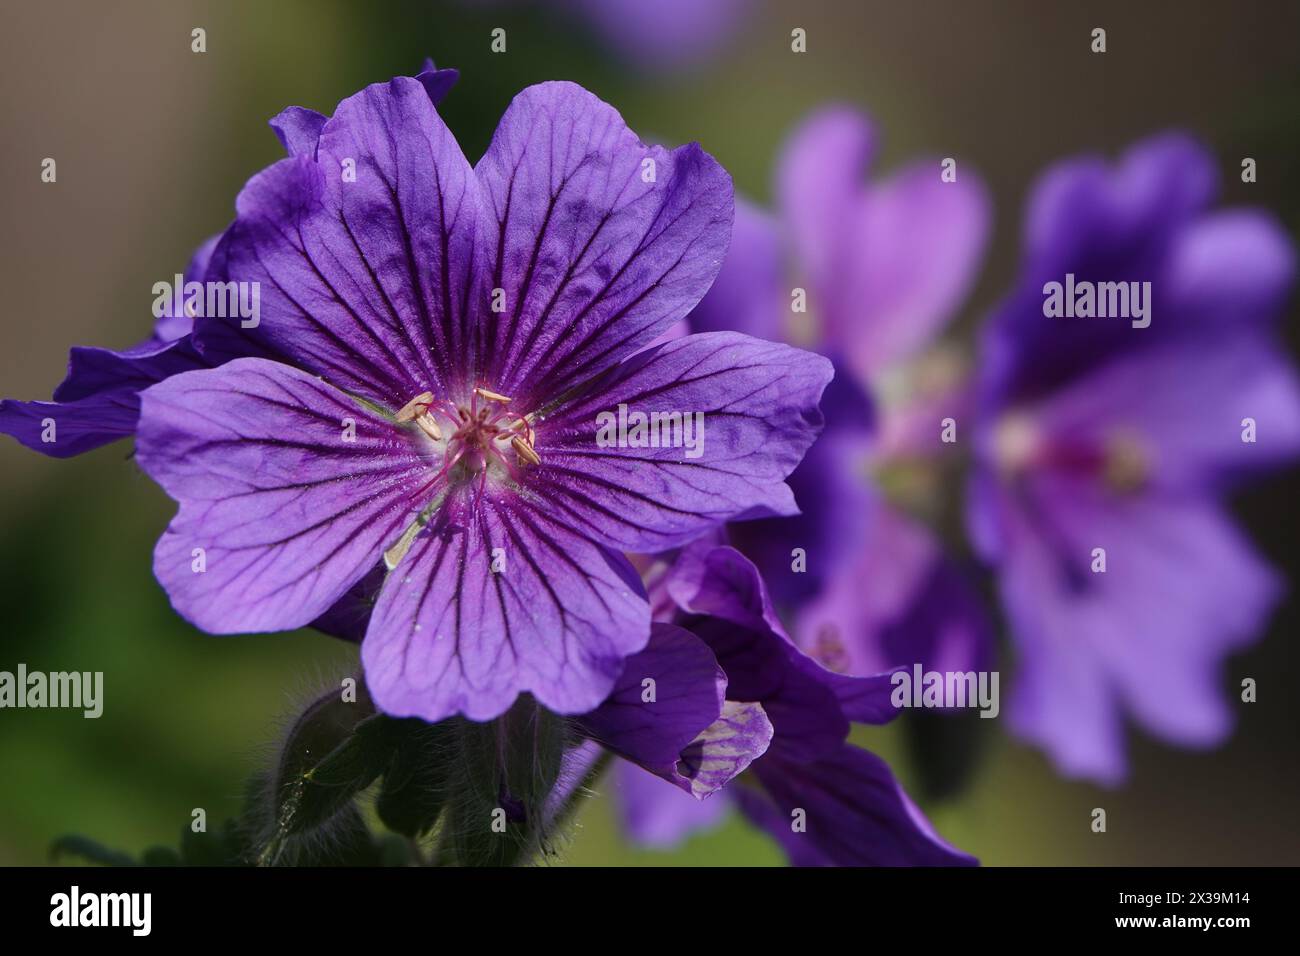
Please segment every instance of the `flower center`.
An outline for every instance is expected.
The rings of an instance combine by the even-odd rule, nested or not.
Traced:
[[[1075,439],[1047,434],[1029,414],[1012,411],[999,422],[994,433],[993,452],[995,461],[1006,477],[1016,478],[1033,469],[1043,467],[1063,469],[1100,478],[1115,493],[1133,493],[1141,490],[1151,476],[1151,458],[1148,446],[1141,435],[1123,427],[1112,428],[1101,435]]]
[[[439,475],[456,473],[485,481],[489,471],[498,471],[517,480],[520,468],[541,464],[541,459],[534,447],[533,415],[523,415],[511,409],[511,398],[481,386],[473,389],[468,399],[459,403],[449,401],[437,402],[431,392],[425,392],[410,400],[394,417],[399,424],[412,423],[433,442],[443,445],[444,461]]]
[[[523,469],[541,464],[541,458],[535,450],[534,414],[521,414],[511,409],[511,398],[479,385],[461,402],[435,399],[433,393],[426,391],[409,400],[395,415],[395,422],[402,425],[413,424],[442,454],[442,464],[426,486],[431,492],[441,483],[477,483],[473,505],[476,514],[491,473],[521,483]],[[383,556],[391,571],[409,549],[416,535],[428,520],[431,508],[427,508]]]

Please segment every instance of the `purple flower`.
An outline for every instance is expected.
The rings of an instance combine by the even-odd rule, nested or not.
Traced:
[[[728,520],[795,512],[785,480],[821,428],[817,404],[832,371],[822,357],[735,333],[694,335],[646,348],[695,306],[715,277],[731,234],[732,188],[726,173],[695,144],[670,151],[640,143],[613,109],[572,83],[529,87],[512,102],[484,158],[471,169],[419,79],[397,78],[343,100],[332,117],[287,110],[279,128],[291,155],[253,177],[237,199],[237,217],[213,252],[209,281],[258,284],[261,306],[259,325],[200,316],[193,334],[201,355],[220,367],[174,376],[144,392],[137,445],[138,462],[181,506],[155,553],[155,572],[179,613],[207,631],[228,633],[296,628],[337,607],[382,562],[386,570],[360,650],[369,688],[379,708],[394,716],[493,718],[525,691],[556,713],[584,713],[606,700],[630,656],[645,648],[651,632],[648,599],[624,551],[655,552],[679,546]],[[707,439],[696,449],[598,441],[604,418],[619,408],[703,415]]]
[[[922,356],[970,285],[987,233],[988,203],[978,179],[965,169],[945,183],[939,160],[912,163],[878,185],[863,181],[875,150],[875,135],[865,119],[847,107],[830,107],[812,116],[795,132],[780,161],[777,176],[778,213],[775,217],[739,202],[732,246],[719,278],[689,320],[694,330],[735,328],[764,337],[812,345],[850,373],[836,376],[822,403],[827,429],[789,480],[803,511],[798,517],[757,521],[730,528],[730,540],[758,564],[779,606],[796,611],[794,638],[808,653],[851,674],[871,674],[901,663],[963,670],[984,668],[991,656],[991,631],[973,591],[930,531],[885,501],[879,483],[893,466],[939,458],[942,418],[961,415],[968,398],[949,364]],[[911,394],[898,400],[899,384],[911,381]],[[795,569],[795,553],[806,556],[806,569]],[[803,297],[808,311],[796,311]],[[906,486],[920,485],[910,474]]]
[[[1217,187],[1213,156],[1180,135],[1164,135],[1136,145],[1113,167],[1094,157],[1068,161],[1047,172],[1029,203],[1022,278],[986,328],[977,461],[968,517],[977,546],[995,566],[1021,664],[1008,714],[1017,733],[1047,749],[1063,772],[1114,783],[1125,773],[1122,715],[1127,714],[1151,734],[1185,746],[1209,746],[1225,738],[1233,719],[1218,681],[1221,660],[1257,635],[1282,587],[1223,510],[1222,494],[1235,479],[1279,464],[1300,449],[1300,393],[1292,367],[1274,340],[1272,327],[1294,278],[1295,260],[1291,244],[1271,215],[1249,210],[1209,211]],[[1145,317],[1049,317],[1045,303],[1051,283],[1149,283]]]
[[[771,833],[798,865],[965,865],[976,861],[942,842],[894,779],[884,761],[846,742],[851,722],[886,723],[899,713],[891,704],[890,674],[851,678],[831,671],[798,649],[781,628],[757,568],[733,548],[697,544],[687,548],[651,587],[666,623],[657,623],[648,651],[629,660],[619,686],[627,689],[583,721],[591,736],[624,757],[696,796],[695,802],[637,771],[621,770],[620,781],[630,834],[641,842],[672,843],[690,829],[713,822],[721,812],[720,799],[700,801],[742,771],[745,775],[726,790],[751,820]],[[710,668],[714,669],[715,694],[705,689]]]

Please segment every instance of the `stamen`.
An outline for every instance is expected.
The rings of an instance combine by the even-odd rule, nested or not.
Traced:
[[[541,463],[541,459],[533,447],[526,439],[517,436],[512,438],[510,444],[520,458],[529,464],[533,465],[537,465]]]
[[[441,441],[443,436],[439,427],[435,419],[430,415],[426,413],[421,415],[415,419],[415,423],[427,436],[436,441]]]
[[[433,393],[426,391],[413,398],[396,413],[395,422],[402,423],[414,420],[423,413],[433,401]]]
[[[1103,471],[1105,481],[1115,492],[1130,493],[1140,490],[1149,477],[1151,464],[1146,447],[1140,437],[1129,433],[1122,432],[1110,435],[1106,442]]]
[[[474,391],[480,396],[487,400],[497,402],[503,404],[510,404],[511,398],[481,387],[476,387]]]

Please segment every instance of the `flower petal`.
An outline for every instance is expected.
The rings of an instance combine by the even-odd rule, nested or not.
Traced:
[[[290,106],[268,122],[291,157],[301,155],[315,159],[320,136],[328,118],[313,110],[296,106]],[[458,80],[459,72],[453,69],[437,70],[432,60],[426,58],[420,72],[414,78],[424,86],[431,103],[436,107]]]
[[[521,498],[483,495],[475,511],[475,491],[464,485],[445,496],[428,527],[383,584],[361,651],[370,690],[379,708],[394,716],[417,716],[433,722],[458,712],[474,720],[488,720],[504,712],[521,692],[531,692],[546,708],[562,714],[587,713],[605,701],[622,670],[624,658],[644,648],[650,632],[649,608],[642,585],[627,559],[588,540],[587,531]]]
[[[535,475],[535,488],[555,507],[596,532],[611,547],[643,553],[658,552],[683,544],[723,521],[795,512],[790,489],[784,482],[820,431],[819,399],[832,373],[830,362],[811,353],[733,333],[707,333],[671,341],[628,362],[548,417],[537,433],[537,449],[544,463]],[[637,439],[629,429],[623,442],[611,429],[622,405],[631,413],[679,413],[683,425],[693,425],[698,449],[684,447],[688,435],[683,427],[675,447],[622,447]]]
[[[289,106],[268,122],[290,157],[301,155],[314,160],[321,131],[329,118],[313,110],[296,106]]]
[[[1245,274],[1258,278],[1271,276],[1267,285],[1226,310],[1227,319],[1258,312],[1253,305],[1277,296],[1283,253],[1265,230],[1225,223],[1225,233],[1212,220],[1195,221],[1216,194],[1216,171],[1211,153],[1196,142],[1178,134],[1164,134],[1134,145],[1113,167],[1094,157],[1057,164],[1035,184],[1026,217],[1024,265],[1017,287],[985,327],[985,389],[997,403],[1033,399],[1127,351],[1160,344],[1212,326],[1198,300],[1221,304],[1232,295],[1211,295],[1206,283],[1218,287],[1234,257],[1209,270],[1204,257],[1213,249],[1222,256],[1224,243],[1243,242],[1260,257]],[[1044,318],[1045,283],[1065,283],[1069,273],[1079,282],[1151,282],[1150,327],[1135,329],[1121,319]]]
[[[134,433],[139,413],[138,395],[118,390],[70,402],[27,402],[15,400],[0,400],[0,432],[11,436],[29,449],[54,458],[68,458],[84,453]]]
[[[1116,437],[1134,443],[1142,462],[1144,485],[1171,493],[1193,491],[1282,465],[1300,455],[1300,378],[1279,344],[1244,329],[1232,337],[1172,343],[1119,356],[1090,373],[1064,385],[1032,410],[1034,420],[1045,435],[1061,436],[1074,446],[1104,448]],[[1248,418],[1256,423],[1256,441],[1242,441],[1243,422]]]
[[[776,732],[770,752],[795,761],[809,761],[835,749],[848,735],[851,719],[885,724],[899,713],[889,702],[891,687],[888,673],[857,678],[833,673],[798,649],[782,632],[756,567],[733,548],[701,545],[685,549],[665,577],[664,587],[687,615],[683,625],[709,645],[728,678],[728,699],[761,703]]]
[[[57,458],[71,457],[131,435],[137,430],[141,390],[172,375],[206,367],[187,337],[162,345],[145,344],[120,352],[100,348],[74,347],[70,352],[68,375],[55,392],[52,402],[0,401],[0,429],[33,450]],[[53,432],[48,431],[46,421],[54,421]]]
[[[209,367],[194,348],[188,334],[179,339],[165,344],[146,343],[121,352],[97,347],[74,347],[70,350],[68,375],[55,391],[53,397],[56,402],[71,402],[97,395],[120,391],[135,394],[156,383],[179,373]]]
[[[648,647],[629,658],[609,700],[579,721],[585,733],[625,758],[701,799],[720,789],[767,749],[773,730],[759,706],[724,701],[727,679],[706,645],[688,631],[667,623],[654,623]]]
[[[315,160],[301,155],[276,163],[249,181],[237,200],[237,217],[214,255],[211,278],[260,284],[260,325],[245,329],[239,320],[204,317],[197,322],[198,347],[212,360],[262,349],[327,378],[335,385],[397,409],[421,392],[463,389],[474,365],[470,312],[476,307],[484,218],[477,183],[455,140],[435,110],[423,85],[410,77],[371,86],[343,102],[322,130]]]
[[[990,216],[988,200],[982,182],[967,169],[953,182],[943,182],[938,160],[912,164],[881,184],[868,186],[864,178],[875,150],[875,135],[868,121],[853,108],[830,107],[814,115],[793,134],[780,163],[778,185],[780,208],[793,236],[797,258],[812,286],[811,307],[821,324],[827,350],[845,357],[864,381],[888,365],[908,358],[937,334],[971,284],[986,241]]]
[[[138,348],[146,348],[172,342],[190,334],[193,329],[193,318],[182,309],[176,310],[174,297],[162,303],[161,314],[157,316],[151,339]],[[212,255],[220,239],[220,234],[209,237],[200,244],[191,257],[181,278],[185,284],[204,281],[209,267]]]
[[[846,214],[857,205],[869,166],[876,151],[875,132],[868,120],[852,106],[829,106],[814,113],[792,133],[778,162],[777,181],[778,204],[784,222],[788,225],[800,264],[817,286],[825,286],[843,256],[842,243],[848,223]]]
[[[683,750],[720,715],[725,698],[726,678],[708,647],[689,632],[669,623],[653,623],[649,642],[644,649],[628,658],[609,698],[600,707],[580,719],[583,732],[625,758],[634,761],[647,770],[689,789],[689,782],[677,773]]]
[[[1119,498],[1076,478],[1041,474],[1019,500],[1005,496],[999,503],[1004,550],[999,557],[1001,589],[1022,661],[1010,706],[1011,725],[1022,735],[1046,747],[1064,772],[1113,784],[1123,778],[1125,766],[1119,704],[1124,704],[1150,732],[1184,746],[1212,746],[1228,734],[1233,716],[1222,695],[1219,674],[1224,658],[1256,639],[1282,593],[1282,583],[1212,500],[1160,494]],[[1106,572],[1091,573],[1092,548],[1106,548]]]
[[[497,238],[492,242],[491,285],[503,291],[505,311],[485,314],[488,377],[497,391],[528,401],[546,393],[553,396],[630,356],[684,317],[700,301],[719,271],[731,232],[733,198],[730,177],[694,143],[671,151],[641,143],[614,109],[573,83],[549,82],[527,88],[513,100],[476,171],[495,214]]]
[[[884,182],[865,191],[850,219],[839,263],[820,293],[824,298],[824,331],[829,349],[844,354],[862,378],[870,378],[889,365],[907,359],[935,338],[954,314],[976,276],[988,235],[991,215],[984,186],[972,172],[964,169],[957,182],[942,182],[938,160],[911,164]]]
[[[746,790],[739,798],[742,809],[776,838],[797,865],[888,866],[977,866],[977,860],[943,841],[896,781],[888,766],[877,756],[846,743],[836,751],[810,764],[791,764],[769,758],[756,765],[756,773],[766,792],[763,796]],[[799,820],[806,829],[796,830],[791,824]]]
[[[155,572],[179,614],[214,634],[278,630],[303,626],[325,612],[377,563],[381,554],[412,520],[431,467],[404,432],[318,379],[288,366],[252,358],[170,378],[144,392],[136,455],[142,466],[181,506],[155,551]]]

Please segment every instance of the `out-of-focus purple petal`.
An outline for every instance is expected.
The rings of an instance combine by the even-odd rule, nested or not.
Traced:
[[[788,480],[800,513],[791,516],[734,523],[727,528],[730,541],[757,565],[776,602],[783,607],[795,607],[821,593],[834,569],[852,561],[871,531],[872,494],[866,477],[867,457],[873,443],[871,402],[848,375],[836,375],[820,401],[827,425]]]
[[[1234,208],[1209,213],[1180,231],[1169,248],[1169,259],[1159,279],[1160,286],[1170,292],[1162,325],[1231,336],[1251,325],[1272,322],[1282,310],[1296,279],[1296,252],[1283,227],[1272,214],[1249,209]]]
[[[867,186],[864,178],[874,150],[874,135],[866,119],[848,107],[830,107],[809,118],[792,137],[781,160],[777,183],[782,213],[793,234],[797,258],[812,283],[810,307],[820,323],[826,350],[842,355],[865,381],[885,367],[909,357],[936,336],[968,289],[983,252],[990,220],[989,204],[982,182],[969,170],[960,170],[954,182],[943,182],[939,160],[912,164],[878,185]]]
[[[723,795],[707,800],[692,799],[674,785],[645,771],[635,764],[620,760],[615,766],[612,777],[612,789],[619,806],[624,833],[636,844],[655,849],[671,849],[679,845],[691,834],[716,827],[727,813],[728,803]]]
[[[155,551],[155,572],[179,614],[215,634],[279,630],[303,626],[323,613],[368,572],[414,518],[412,507],[427,479],[428,463],[408,436],[334,388],[300,370],[261,359],[239,359],[217,369],[188,372],[155,385],[143,394],[136,460],[181,506]]]
[[[651,6],[634,0],[558,0],[583,14],[608,42],[620,53],[640,66],[650,69],[669,69],[697,63],[719,48],[736,28],[753,0],[663,0]]]
[[[721,270],[707,294],[689,316],[690,332],[737,331],[772,341],[785,341],[789,306],[782,285],[786,273],[780,234],[772,215],[737,196],[731,242]]]
[[[1243,329],[1235,337],[1211,344],[1194,339],[1120,355],[1088,375],[1066,385],[1033,408],[1021,410],[1046,442],[1053,442],[1062,449],[1091,450],[1100,460],[1117,455],[1121,444],[1137,456],[1138,481],[1146,487],[1170,493],[1199,492],[1223,480],[1279,466],[1300,454],[1300,385],[1294,368],[1273,342]],[[1242,441],[1243,424],[1247,418],[1255,422],[1255,442]],[[1104,462],[1095,477],[1106,481]]]
[[[1256,636],[1281,594],[1281,583],[1216,506],[1200,499],[1161,494],[1127,498],[1113,496],[1085,480],[1048,474],[986,506],[996,508],[1003,537],[999,568],[1002,597],[1018,640],[1021,668],[1009,711],[1016,731],[1048,749],[1063,772],[1117,784],[1124,772],[1121,702],[1150,731],[1186,746],[1208,746],[1221,741],[1232,723],[1216,676],[1223,658]],[[1095,546],[1106,549],[1106,572],[1091,571]]]
[[[795,630],[798,645],[807,653],[839,673],[862,676],[878,675],[892,668],[922,663],[924,669],[945,672],[981,671],[989,668],[993,653],[992,626],[972,586],[927,530],[873,495],[871,502],[871,531],[856,560],[835,569],[824,593],[800,611]]]
[[[1181,134],[1164,134],[1135,145],[1113,168],[1097,157],[1062,163],[1047,173],[1033,190],[1025,225],[1025,266],[1018,286],[986,326],[983,363],[985,400],[1002,404],[1035,399],[1124,352],[1149,347],[1206,327],[1200,307],[1182,311],[1192,297],[1181,295],[1175,281],[1189,279],[1188,262],[1204,267],[1202,242],[1221,241],[1224,234],[1195,233],[1191,239],[1180,237],[1214,197],[1217,177],[1210,152]],[[1151,282],[1150,327],[1137,329],[1124,320],[1051,318],[1044,316],[1045,283],[1064,283],[1068,273],[1078,282]],[[1262,234],[1248,227],[1243,235],[1264,254],[1255,267],[1271,275],[1279,253]],[[1275,279],[1257,296],[1244,301],[1253,303],[1276,294]]]
[[[835,270],[842,264],[845,251],[842,246],[849,224],[849,217],[858,207],[865,188],[865,177],[876,150],[874,128],[860,112],[849,106],[828,106],[811,115],[790,135],[777,164],[777,199],[782,218],[792,237],[797,260],[808,277],[820,288],[829,285]]]
[[[635,353],[685,316],[700,301],[719,271],[731,233],[733,198],[730,177],[694,143],[671,151],[641,143],[614,109],[573,83],[549,82],[530,87],[513,99],[476,171],[496,223],[489,266],[492,287],[504,290],[503,311],[485,314],[487,369],[494,388],[527,404],[547,391],[554,396]]]
[[[679,545],[727,520],[794,512],[790,490],[784,482],[820,430],[819,398],[832,373],[829,361],[811,353],[733,333],[690,335],[633,358],[569,404],[546,416],[545,428],[538,427],[536,448],[544,463],[536,472],[536,483],[552,503],[614,548],[645,553],[659,552]],[[681,440],[668,447],[620,447],[616,429],[602,434],[602,428],[616,422],[624,405],[628,414],[679,413]],[[699,442],[695,449],[686,446],[688,425]]]

